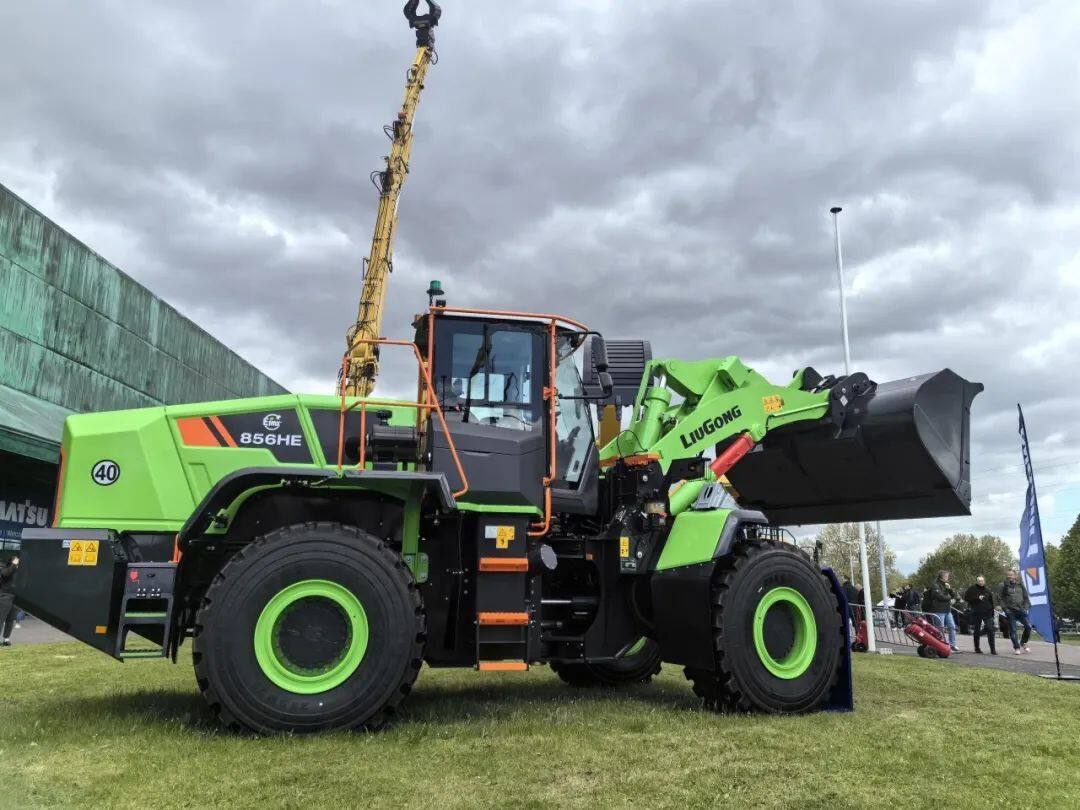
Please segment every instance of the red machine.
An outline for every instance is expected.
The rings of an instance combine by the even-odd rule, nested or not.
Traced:
[[[911,622],[904,629],[905,634],[918,644],[917,652],[920,657],[929,658],[946,658],[950,656],[951,650],[942,630],[938,628],[922,616],[915,616]]]
[[[858,620],[856,633],[851,645],[852,652],[868,652],[868,634],[866,620],[862,618]]]

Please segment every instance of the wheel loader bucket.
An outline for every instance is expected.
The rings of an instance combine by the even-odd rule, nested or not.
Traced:
[[[969,426],[971,401],[984,388],[948,370],[881,384],[853,404],[839,429],[835,424],[793,425],[768,434],[762,443],[726,473],[742,507],[763,511],[773,524],[810,524],[965,515],[970,514],[970,447]]]

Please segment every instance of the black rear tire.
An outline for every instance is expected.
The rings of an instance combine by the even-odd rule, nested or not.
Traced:
[[[614,687],[632,684],[649,683],[654,675],[659,674],[661,667],[661,653],[659,644],[647,638],[642,649],[631,655],[625,655],[616,661],[603,663],[553,662],[549,666],[565,683],[576,687]]]
[[[708,709],[735,712],[799,713],[814,710],[825,702],[838,676],[845,644],[840,606],[827,579],[807,555],[791,545],[767,540],[737,545],[730,555],[717,563],[712,585],[715,670],[686,668],[686,676]],[[795,601],[772,601],[779,593]],[[755,624],[759,618],[761,641],[756,640]]]
[[[419,592],[400,556],[377,538],[354,527],[330,523],[308,523],[286,527],[259,538],[234,555],[211,582],[197,614],[193,650],[197,684],[211,708],[227,726],[259,733],[309,733],[346,728],[375,728],[386,722],[409,692],[421,666],[426,621]],[[259,628],[282,595],[290,596],[307,583],[316,583],[344,603],[360,605],[352,619],[330,599],[318,596],[294,598],[268,630]],[[280,658],[302,675],[308,680],[290,679],[291,670],[280,670]],[[331,650],[331,659],[318,658],[327,649]],[[268,649],[274,665],[267,666]],[[334,644],[341,650],[334,660]]]

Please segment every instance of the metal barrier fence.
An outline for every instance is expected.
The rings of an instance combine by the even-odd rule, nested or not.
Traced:
[[[899,610],[878,605],[873,610],[875,637],[878,642],[898,646],[918,647],[919,643],[905,633],[903,629],[919,616],[948,635],[939,614],[916,610]],[[1004,613],[995,610],[994,623],[995,637],[1009,640],[1009,635],[1007,620]],[[968,616],[960,611],[952,609],[953,618],[957,628],[957,635],[971,635],[971,629]],[[863,618],[865,611],[862,605],[849,605],[849,618],[851,622],[853,635],[858,631],[859,623]]]
[[[904,628],[914,621],[916,617],[921,617],[935,626],[943,629],[941,620],[936,614],[915,610],[899,610],[876,605],[873,610],[873,621],[876,640],[880,643],[917,648],[920,644],[911,638],[904,632]],[[854,633],[858,631],[859,623],[864,619],[865,611],[863,605],[849,605],[850,618]]]

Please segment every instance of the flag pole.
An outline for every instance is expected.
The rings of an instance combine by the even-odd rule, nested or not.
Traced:
[[[1062,676],[1058,647],[1058,640],[1059,632],[1053,604],[1049,567],[1045,557],[1045,551],[1042,549],[1047,603],[1050,616],[1051,639],[1054,652],[1056,675],[1041,675],[1041,677],[1059,680],[1078,680],[1080,676]],[[1038,526],[1039,544],[1044,550],[1044,544],[1042,539],[1041,522],[1038,516],[1037,497],[1030,448],[1021,406],[1017,403],[1022,443],[1022,450],[1025,456],[1026,471],[1028,476],[1031,493],[1031,502],[1029,506],[1032,510],[1034,520]],[[1023,582],[1023,571],[1020,578]],[[1021,559],[1025,556],[1021,552]]]

